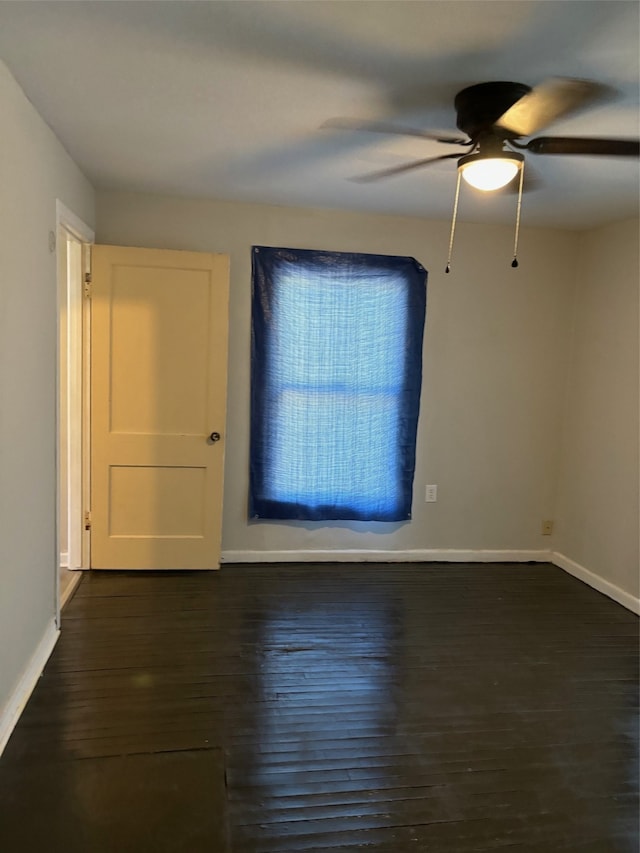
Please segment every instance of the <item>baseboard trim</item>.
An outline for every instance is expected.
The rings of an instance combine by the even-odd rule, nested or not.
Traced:
[[[71,598],[72,597],[82,578],[83,570],[73,570],[73,572],[69,570],[70,577],[61,592],[60,597],[60,609],[62,610]]]
[[[53,619],[48,625],[31,659],[8,701],[0,715],[0,757],[22,713],[54,648],[60,634]]]
[[[324,562],[458,562],[480,563],[493,562],[550,562],[550,552],[546,550],[483,550],[437,549],[395,550],[336,549],[332,550],[302,550],[268,551],[230,550],[222,552],[221,563]]]
[[[60,560],[59,562],[60,568],[68,569],[69,565],[69,556],[68,552],[60,552]]]
[[[618,603],[636,614],[640,616],[640,599],[623,590],[619,587],[603,578],[562,554],[558,552],[551,552],[550,559],[552,563],[596,590],[609,597]]]

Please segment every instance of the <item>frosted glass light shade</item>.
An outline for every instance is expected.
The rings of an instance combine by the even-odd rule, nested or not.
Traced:
[[[471,155],[461,158],[459,165],[464,180],[469,184],[479,190],[490,191],[504,187],[514,178],[522,164],[523,157],[515,152],[508,156],[486,157],[479,155]]]

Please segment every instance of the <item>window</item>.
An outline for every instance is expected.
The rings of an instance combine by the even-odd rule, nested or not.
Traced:
[[[416,435],[421,383],[422,342],[426,300],[426,271],[413,258],[253,247],[251,444],[249,516],[276,519],[395,521],[410,518]]]

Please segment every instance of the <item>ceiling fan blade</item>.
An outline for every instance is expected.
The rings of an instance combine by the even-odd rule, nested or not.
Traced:
[[[616,156],[621,157],[640,157],[640,141],[636,139],[617,139],[566,137],[538,137],[519,147],[538,154],[577,155]]]
[[[360,176],[352,178],[351,180],[362,183],[371,182],[384,178],[401,174],[430,164],[439,161],[454,158],[458,159],[461,154],[453,153],[419,160]]]
[[[434,133],[422,130],[397,126],[390,123],[343,118],[329,119],[321,125],[321,129],[329,129],[359,131],[410,136],[432,140],[442,143],[468,146],[472,144],[469,139],[451,135]]]
[[[529,136],[561,117],[575,112],[582,107],[613,94],[613,90],[601,84],[586,80],[567,78],[552,78],[536,87],[513,104],[494,124],[518,136]]]

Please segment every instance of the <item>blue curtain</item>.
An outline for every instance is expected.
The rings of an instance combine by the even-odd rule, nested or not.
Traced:
[[[426,305],[426,271],[414,258],[254,246],[252,252],[251,432],[249,517],[271,519],[396,521],[410,518],[422,370],[422,344]]]

